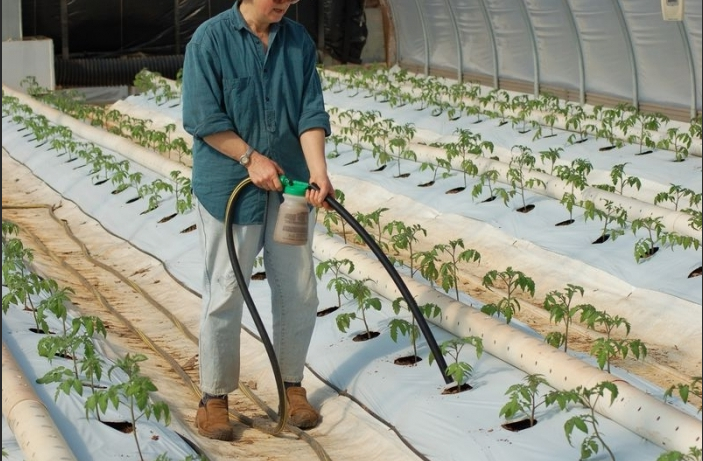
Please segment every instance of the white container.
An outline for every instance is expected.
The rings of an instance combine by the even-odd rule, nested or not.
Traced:
[[[302,196],[284,193],[283,196],[283,201],[280,206],[278,216],[274,230],[274,241],[284,244],[293,245],[303,245],[307,243],[308,239],[308,230],[309,210],[306,198]]]

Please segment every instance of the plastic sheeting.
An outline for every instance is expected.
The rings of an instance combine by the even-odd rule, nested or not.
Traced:
[[[581,103],[595,98],[673,110],[681,120],[689,120],[701,108],[701,0],[686,0],[683,21],[664,21],[659,1],[612,0],[387,0],[395,28],[398,64],[414,66],[427,73],[441,73],[503,87],[509,85],[528,93],[560,91]]]
[[[393,343],[386,333],[373,341],[358,343],[351,340],[354,331],[342,335],[336,327],[332,315],[319,319],[309,360],[310,366],[338,389],[343,389],[395,429],[413,447],[433,460],[464,460],[469,452],[473,459],[509,459],[516,456],[532,460],[567,459],[577,452],[562,438],[555,438],[554,433],[562,433],[562,424],[578,410],[561,413],[550,411],[540,414],[542,421],[528,432],[516,434],[501,430],[498,409],[506,400],[505,389],[522,378],[522,372],[493,356],[486,354],[478,361],[469,347],[462,357],[471,361],[475,368],[471,392],[452,396],[441,396],[437,371],[432,367],[421,364],[415,367],[399,368],[392,363],[395,357],[408,352],[406,345]],[[106,201],[94,193],[85,193],[96,190],[85,177],[80,184],[73,176],[79,171],[67,165],[50,165],[39,156],[31,154],[22,158],[35,172],[68,198],[76,201],[100,218],[105,227],[137,244],[150,254],[157,254],[183,282],[197,280],[197,248],[187,246],[175,251],[176,244],[164,245],[167,232],[149,232],[149,215],[119,214],[128,211],[125,207],[117,207],[108,213]],[[628,460],[653,459],[662,451],[611,420],[603,419],[600,425],[619,459]],[[369,313],[369,324],[375,329],[387,333],[388,320],[392,317],[388,298],[382,311]],[[372,438],[354,436],[352,443],[347,436],[345,444],[353,445],[396,436],[389,431],[380,431]],[[13,147],[13,152],[28,141],[4,127],[4,141]],[[351,168],[370,178],[374,176],[368,172],[370,162],[364,161]],[[617,375],[644,387],[651,393],[661,392],[640,382],[635,376]],[[690,428],[696,438],[700,432],[700,422],[692,418]],[[255,293],[257,304],[266,305],[266,290]],[[433,331],[440,341],[449,338],[447,331],[438,328]],[[334,299],[332,293],[321,291],[321,302],[328,303]],[[405,195],[401,186],[397,189],[389,189],[388,195]],[[492,238],[493,232],[474,233],[475,238]],[[338,423],[329,416],[320,431]],[[442,192],[434,195],[432,203],[440,207]],[[345,302],[343,311],[354,311],[353,303]],[[687,448],[687,441],[668,445]],[[401,185],[386,177],[385,185]],[[426,346],[421,345],[420,354],[426,355]],[[514,328],[526,330],[515,321]],[[120,199],[107,197],[112,204]],[[325,287],[327,280],[322,280],[319,287]],[[505,230],[515,232],[517,225]],[[629,418],[630,422],[637,424],[637,418]],[[341,168],[338,161],[332,168]],[[339,424],[352,418],[344,417]],[[323,400],[323,412],[328,408]],[[361,190],[372,189],[368,184]],[[488,343],[491,337],[487,334],[485,339]],[[166,251],[180,256],[167,255]],[[409,208],[399,208],[408,213]],[[532,232],[528,227],[522,232]]]

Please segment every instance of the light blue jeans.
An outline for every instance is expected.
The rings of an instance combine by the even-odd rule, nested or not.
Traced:
[[[271,291],[272,332],[268,333],[272,340],[284,382],[301,382],[303,375],[306,357],[315,323],[318,300],[312,253],[312,240],[315,223],[314,210],[310,211],[308,244],[297,246],[276,243],[272,238],[280,204],[277,192],[270,192],[264,225],[233,226],[233,238],[237,258],[248,287],[256,258],[262,249],[267,280]],[[200,385],[202,392],[214,395],[229,394],[238,388],[240,372],[240,339],[242,314],[244,306],[243,296],[235,277],[228,251],[225,224],[215,218],[196,202],[196,208],[200,221],[197,225],[204,261],[204,273],[199,345]],[[269,306],[256,306],[260,312]]]

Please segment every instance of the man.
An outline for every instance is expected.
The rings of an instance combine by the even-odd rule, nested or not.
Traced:
[[[334,191],[328,175],[325,154],[325,137],[330,135],[329,115],[325,112],[322,89],[316,67],[317,55],[314,43],[303,26],[284,16],[289,6],[298,0],[238,0],[232,8],[208,20],[197,29],[186,48],[182,92],[184,128],[194,137],[192,185],[200,221],[197,225],[204,256],[204,282],[199,346],[201,399],[196,416],[196,424],[200,435],[221,440],[233,440],[233,431],[229,422],[227,395],[238,388],[240,361],[240,338],[243,298],[235,279],[228,253],[224,223],[227,203],[234,188],[249,176],[252,184],[241,191],[235,204],[233,236],[238,262],[247,281],[251,275],[256,257],[263,248],[267,278],[272,294],[273,342],[288,397],[290,423],[301,428],[315,427],[320,415],[308,402],[306,392],[301,385],[306,357],[315,322],[318,303],[311,244],[315,220],[311,210],[308,244],[299,246],[286,245],[273,242],[273,231],[281,199],[281,173],[292,179],[316,184],[320,190],[306,190],[307,201],[315,207],[328,206],[324,199]]]

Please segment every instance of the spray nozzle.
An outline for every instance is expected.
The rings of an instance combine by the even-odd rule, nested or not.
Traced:
[[[282,184],[283,188],[283,193],[298,196],[304,196],[307,189],[310,187],[309,184],[304,182],[290,179],[284,175],[280,175],[279,178]]]

